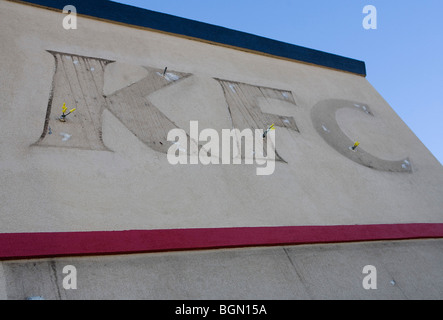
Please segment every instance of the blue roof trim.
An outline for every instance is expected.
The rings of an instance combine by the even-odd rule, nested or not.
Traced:
[[[320,51],[282,42],[259,36],[222,27],[162,13],[105,0],[71,0],[67,1],[47,0],[13,0],[13,1],[32,4],[62,11],[64,6],[68,4],[76,7],[78,14],[130,25],[146,28],[203,40],[280,57],[340,70],[366,76],[366,67],[364,62]]]

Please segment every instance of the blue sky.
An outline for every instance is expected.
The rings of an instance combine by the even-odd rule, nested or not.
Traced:
[[[119,0],[118,2],[221,26],[352,58],[365,61],[367,70],[367,79],[440,162],[443,163],[443,19],[443,0],[410,1],[376,0],[267,0]],[[367,5],[374,5],[377,10],[377,30],[365,30],[361,24],[365,15],[362,9]]]

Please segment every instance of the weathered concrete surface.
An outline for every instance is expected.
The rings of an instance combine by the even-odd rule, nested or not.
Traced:
[[[82,18],[78,19],[78,30],[65,30],[62,26],[63,14],[0,0],[1,40],[2,116],[0,120],[1,232],[74,231],[214,227],[404,223],[438,223],[443,221],[442,212],[443,169],[438,162],[363,77],[328,69],[265,57],[152,32]],[[65,133],[73,135],[65,144],[90,143],[92,138],[87,123],[101,131],[103,143],[111,152],[93,146],[85,149],[34,146],[42,135],[56,66],[53,55],[46,50],[103,59],[134,66],[134,77],[141,77],[137,67],[174,70],[191,76],[152,93],[146,101],[153,105],[173,123],[188,131],[190,120],[199,120],[200,128],[231,129],[233,124],[219,79],[292,93],[295,104],[273,99],[259,102],[258,116],[269,113],[294,119],[299,131],[278,126],[276,134],[277,153],[288,163],[277,162],[275,174],[265,177],[256,177],[256,165],[221,166],[211,165],[170,166],[164,153],[157,151],[131,131],[131,125],[139,128],[139,132],[150,138],[151,123],[146,123],[146,130],[137,122],[123,121],[107,109],[99,105],[101,121],[92,114],[87,115],[100,122],[85,121],[84,132],[79,119],[86,107],[90,108],[94,100],[92,93],[84,92],[84,99],[75,99],[67,105],[78,109],[69,120],[79,128]],[[350,160],[329,146],[314,128],[310,114],[311,108],[319,102],[330,98],[361,102],[369,107],[374,116],[370,117],[356,110],[337,112],[337,121],[350,139],[359,138],[364,150],[378,158],[388,160],[410,159],[413,173],[393,173],[372,169]],[[55,127],[52,139],[63,145],[61,128]],[[68,97],[76,89],[61,85]],[[57,103],[63,103],[61,94]]]
[[[3,269],[3,263],[0,263],[0,300],[5,300],[7,299],[6,286],[6,281]]]
[[[443,171],[441,165],[401,120],[364,77],[314,66],[266,57],[153,32],[82,18],[78,19],[78,30],[65,30],[62,26],[63,14],[0,0],[0,83],[0,204],[0,233],[135,230],[183,228],[430,223],[443,223]],[[341,298],[422,298],[441,299],[441,240],[393,243],[357,244],[144,255],[120,257],[64,259],[23,262],[3,262],[0,272],[0,298],[18,299],[42,295],[49,299],[132,298],[294,299]],[[283,161],[277,161],[274,175],[258,178],[255,165],[202,165],[170,166],[163,148],[153,144],[162,142],[166,122],[189,131],[189,121],[198,120],[200,128],[227,129],[244,124],[251,126],[267,124],[266,119],[280,120],[276,135],[276,148]],[[402,166],[408,158],[412,173],[383,171],[336,150],[319,134],[317,121],[310,114],[315,105],[332,99],[352,102],[370,109],[372,117],[356,109],[340,108],[331,119],[337,122],[343,134],[330,141],[348,145],[350,141],[360,140],[362,150],[378,159]],[[96,82],[73,61],[65,75],[54,82],[57,69],[53,53],[91,58],[85,64],[99,60],[108,61],[108,76]],[[77,265],[81,290],[66,292],[60,288],[61,268],[66,263]],[[361,288],[361,270],[366,263],[379,267],[379,290],[367,292]],[[106,104],[121,89],[140,91],[127,105],[136,111],[131,115]],[[160,88],[152,77],[165,68],[188,77]],[[65,96],[71,99],[66,104],[77,109],[65,127],[53,119]],[[134,115],[145,111],[144,102],[155,112],[155,118],[144,117],[153,123],[140,122]],[[54,126],[52,141],[45,140],[48,114]],[[147,92],[137,85],[152,81],[156,90]],[[244,95],[232,90],[229,84],[241,84]],[[61,90],[50,100],[54,83]],[[99,65],[89,65],[89,72],[99,71]],[[224,89],[231,90],[232,99],[227,101]],[[229,103],[238,109],[233,119]],[[62,141],[62,133],[71,134],[70,140]],[[267,87],[259,97],[249,93],[262,90]],[[392,276],[398,285],[389,286]]]
[[[7,287],[7,299],[22,299],[38,296],[48,299],[76,300],[93,299],[173,299],[248,300],[277,299],[281,300],[304,299],[390,299],[411,300],[432,299],[439,300],[443,298],[443,279],[440,274],[443,261],[442,240],[364,243],[285,247],[170,253],[124,256],[77,258],[4,262],[3,266]],[[367,264],[377,268],[377,290],[367,290],[363,289],[363,269]],[[77,290],[67,290],[63,289],[63,267],[73,265],[77,271]]]

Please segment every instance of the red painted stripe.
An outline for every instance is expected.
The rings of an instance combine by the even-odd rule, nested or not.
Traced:
[[[0,259],[25,259],[49,257],[126,254],[188,250],[195,250],[260,246],[294,245],[305,244],[332,243],[389,240],[422,239],[429,238],[443,238],[443,224],[394,224],[392,225],[370,225],[271,227],[241,228],[155,230],[100,232],[34,233],[20,233],[0,234]]]

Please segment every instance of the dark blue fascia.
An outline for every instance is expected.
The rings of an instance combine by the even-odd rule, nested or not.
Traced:
[[[13,0],[13,1],[32,4],[62,11],[67,4],[75,6],[79,15],[83,15],[139,27],[152,29],[220,44],[262,53],[278,57],[290,59],[321,66],[366,76],[366,67],[363,61],[356,60],[275,40],[218,26],[144,9],[105,0],[71,0],[67,1],[49,0]]]

